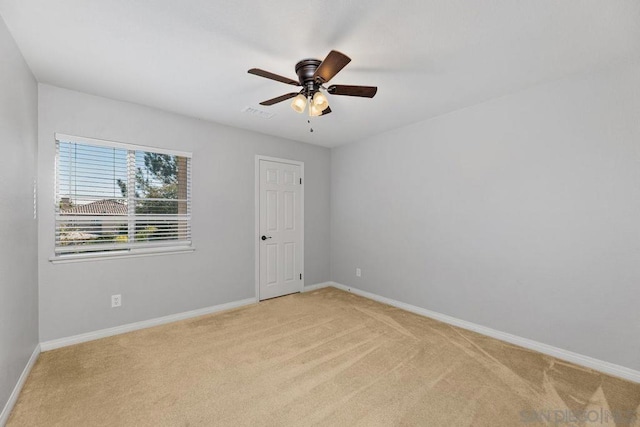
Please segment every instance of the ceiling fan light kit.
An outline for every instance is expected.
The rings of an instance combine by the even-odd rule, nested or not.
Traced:
[[[327,88],[323,85],[328,82],[352,60],[338,51],[332,50],[323,61],[315,59],[305,59],[296,64],[295,70],[298,77],[298,81],[263,70],[255,68],[249,69],[248,73],[302,88],[299,92],[293,92],[261,102],[260,105],[269,106],[294,97],[291,103],[292,110],[302,114],[309,103],[309,116],[322,116],[331,112],[327,98],[321,89],[332,95],[352,96],[373,98],[377,91],[377,87],[369,86],[337,85],[332,85]]]

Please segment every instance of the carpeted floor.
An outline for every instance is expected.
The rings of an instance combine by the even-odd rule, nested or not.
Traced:
[[[610,415],[620,416],[618,425],[640,425],[631,418],[640,415],[640,385],[618,379],[332,288],[288,296],[222,313],[214,314],[42,353],[29,377],[9,421],[8,426],[197,426],[292,425],[372,426],[409,425],[434,426],[525,426],[556,425],[614,425]]]

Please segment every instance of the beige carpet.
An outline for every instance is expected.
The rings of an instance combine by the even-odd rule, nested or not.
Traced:
[[[233,310],[73,346],[41,354],[11,415],[8,426],[194,426],[293,425],[380,426],[399,425],[443,426],[545,426],[544,419],[567,420],[554,425],[615,425],[609,415],[609,423],[599,423],[611,413],[621,417],[619,425],[640,413],[640,385],[612,377],[347,293],[331,287],[308,293],[292,295]],[[586,414],[590,421],[570,423],[569,416],[579,418]]]

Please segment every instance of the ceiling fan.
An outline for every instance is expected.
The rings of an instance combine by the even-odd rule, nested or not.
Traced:
[[[296,64],[295,69],[298,81],[256,68],[249,69],[248,73],[295,86],[303,87],[299,92],[293,92],[261,102],[260,105],[269,106],[293,98],[291,106],[297,113],[303,113],[309,103],[309,116],[322,116],[331,112],[327,99],[322,91],[335,95],[340,95],[373,98],[377,91],[377,87],[371,86],[338,85],[324,86],[328,82],[351,61],[349,57],[333,49],[323,61],[316,59],[304,59]]]

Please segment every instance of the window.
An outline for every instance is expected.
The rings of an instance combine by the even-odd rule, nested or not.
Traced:
[[[56,134],[56,182],[55,259],[100,256],[187,249],[191,246],[191,184],[190,175],[191,154],[180,152]]]

